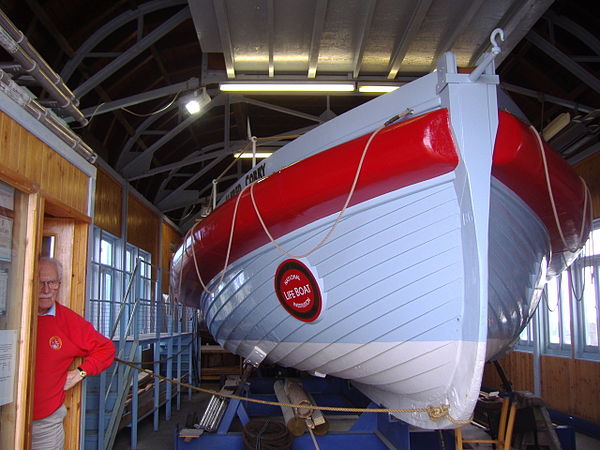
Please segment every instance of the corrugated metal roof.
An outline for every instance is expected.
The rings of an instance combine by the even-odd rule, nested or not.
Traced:
[[[382,0],[229,0],[223,3],[211,0],[196,0],[189,3],[202,52],[224,54],[228,78],[255,77],[280,77],[301,76],[309,78],[333,75],[355,79],[363,77],[377,77],[393,80],[398,76],[420,74],[433,70],[436,61],[443,52],[450,50],[456,53],[458,64],[465,66],[474,65],[477,59],[489,46],[489,36],[495,28],[504,27],[506,39],[498,64],[508,54],[551,4],[553,0],[451,0],[416,0],[410,1]]]

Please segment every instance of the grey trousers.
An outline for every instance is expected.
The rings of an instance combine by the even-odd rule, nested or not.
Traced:
[[[46,418],[32,421],[32,450],[63,450],[65,436],[64,434],[63,421],[67,413],[67,408],[63,405],[56,410],[56,411]]]

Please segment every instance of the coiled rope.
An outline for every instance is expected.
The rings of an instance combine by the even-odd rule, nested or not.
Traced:
[[[268,419],[264,420],[256,419],[247,423],[243,429],[243,437],[244,449],[253,450],[259,449],[262,450],[282,450],[292,448],[293,439],[285,424],[277,422],[272,422]]]
[[[285,403],[256,399],[237,395],[220,392],[195,386],[173,379],[168,378],[144,368],[140,367],[134,363],[119,358],[115,358],[116,362],[126,365],[160,380],[168,382],[196,391],[221,397],[226,398],[273,406],[284,406],[292,408],[302,408],[314,410],[342,412],[367,413],[426,413],[431,421],[436,422],[444,418],[456,425],[463,425],[471,422],[472,417],[466,420],[458,420],[453,418],[450,414],[450,409],[449,405],[444,404],[437,406],[429,406],[425,408],[362,408],[340,407]]]

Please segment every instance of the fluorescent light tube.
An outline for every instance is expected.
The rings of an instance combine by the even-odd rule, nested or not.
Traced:
[[[237,82],[235,83],[224,83],[220,84],[220,90],[227,92],[309,92],[351,92],[355,90],[354,83],[279,83]]]
[[[252,152],[245,152],[243,153],[235,153],[233,157],[238,158],[250,159],[254,156]],[[260,158],[266,158],[272,155],[272,153],[268,152],[256,152],[255,156],[257,159]]]
[[[364,93],[386,93],[391,92],[397,89],[398,89],[399,86],[389,85],[359,85],[359,89],[358,87],[359,92]]]

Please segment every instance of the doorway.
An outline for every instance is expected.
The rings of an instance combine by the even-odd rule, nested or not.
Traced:
[[[87,252],[89,224],[70,218],[60,218],[45,216],[43,224],[43,234],[40,252],[41,256],[49,256],[55,258],[61,262],[63,269],[62,283],[57,301],[84,317],[85,314],[86,292]],[[65,403],[68,412],[64,421],[65,439],[65,450],[74,450],[79,448],[80,431],[82,387],[84,383],[80,383],[66,393]],[[74,369],[81,363],[81,359],[76,359],[70,369]]]

